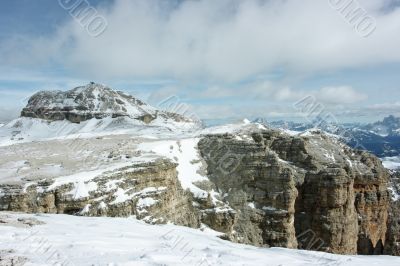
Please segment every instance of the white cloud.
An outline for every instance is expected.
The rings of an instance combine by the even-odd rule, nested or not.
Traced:
[[[0,60],[4,62],[26,66],[27,62],[42,64],[54,60],[80,73],[109,78],[156,77],[171,77],[179,79],[214,79],[226,81],[237,81],[281,67],[290,72],[314,72],[329,69],[336,69],[394,62],[400,62],[400,37],[398,30],[400,23],[400,10],[381,11],[389,2],[384,0],[372,0],[360,1],[361,5],[377,20],[377,30],[367,38],[361,38],[336,10],[332,9],[327,1],[304,0],[270,1],[251,0],[247,1],[224,0],[216,1],[212,0],[184,1],[176,7],[171,7],[164,1],[117,0],[113,6],[107,9],[100,10],[108,22],[107,30],[99,37],[93,38],[75,21],[71,21],[65,25],[51,38],[30,38],[26,36],[1,43]]]
[[[377,111],[389,113],[395,113],[400,114],[400,101],[392,103],[375,104],[368,106],[365,109],[372,111]]]
[[[192,110],[199,117],[207,119],[216,118],[235,118],[240,119],[244,117],[287,118],[297,118],[302,116],[294,106],[295,103],[308,96],[313,96],[318,104],[321,104],[326,111],[333,112],[342,112],[359,103],[366,99],[367,95],[359,92],[353,88],[349,86],[328,87],[309,91],[305,90],[293,89],[289,87],[283,87],[268,81],[261,81],[244,85],[241,87],[230,88],[219,86],[212,86],[204,90],[194,91],[190,94],[190,98],[199,101],[192,106]],[[156,91],[153,95],[163,97],[150,97],[164,100],[175,95],[179,95],[183,88],[175,87],[172,89],[167,87]],[[183,97],[179,99],[184,103],[188,99]]]
[[[0,123],[6,123],[12,120],[13,119],[17,118],[20,114],[20,108],[5,108],[0,106]]]
[[[387,102],[385,103],[368,105],[359,107],[348,108],[341,110],[334,110],[335,114],[342,119],[352,120],[359,118],[364,118],[368,121],[378,120],[389,115],[394,115],[400,117],[400,102]]]
[[[292,88],[287,86],[283,86],[267,81],[259,81],[247,84],[237,87],[212,86],[202,90],[196,91],[191,94],[192,97],[198,99],[213,99],[236,98],[246,100],[257,100],[283,102],[296,102],[305,97],[310,96],[314,96],[319,103],[330,105],[337,105],[338,104],[343,105],[352,104],[364,101],[368,98],[367,94],[358,91],[350,86],[340,86],[324,87],[318,90],[305,90]],[[175,93],[179,92],[179,88],[175,88]],[[164,91],[163,87],[160,91]]]
[[[145,0],[115,0],[111,6],[98,9],[109,23],[105,33],[96,38],[91,37],[76,21],[72,20],[61,26],[55,34],[46,37],[16,36],[10,39],[0,41],[0,61],[2,65],[0,80],[6,83],[29,81],[40,86],[31,89],[68,89],[88,82],[87,77],[99,82],[104,82],[118,89],[125,89],[117,86],[118,82],[141,80],[159,80],[163,81],[149,98],[153,104],[172,95],[182,96],[182,101],[198,100],[195,107],[200,117],[257,116],[297,116],[291,108],[293,103],[308,95],[313,95],[320,102],[333,110],[351,110],[355,114],[361,110],[354,106],[354,110],[349,108],[367,99],[368,95],[349,85],[327,87],[316,89],[298,88],[292,77],[307,77],[320,72],[336,74],[335,70],[344,70],[374,66],[386,63],[400,63],[400,36],[398,32],[400,25],[400,8],[388,9],[390,0],[366,0],[358,2],[377,20],[377,30],[367,38],[360,37],[338,12],[330,7],[328,0],[319,1],[311,0],[249,0],[245,1],[229,0],[208,0],[186,1],[174,6],[170,3],[179,1]],[[362,113],[371,113],[375,110],[393,112],[399,109],[398,103],[389,106],[370,106],[362,109]],[[57,72],[53,75],[41,69],[51,69],[52,63],[68,71],[67,75]],[[212,105],[206,101],[231,98],[233,102],[227,101]],[[277,81],[268,81],[277,70],[282,70],[282,77],[278,76]],[[195,85],[212,84],[206,89],[194,89]],[[254,82],[248,82],[257,77],[261,79]],[[142,87],[133,85],[132,90]],[[171,85],[163,80],[172,80]]]
[[[315,95],[319,101],[326,103],[333,104],[351,104],[363,101],[367,99],[369,97],[365,94],[357,91],[351,87],[349,86],[340,86],[338,87],[325,87],[315,93]]]

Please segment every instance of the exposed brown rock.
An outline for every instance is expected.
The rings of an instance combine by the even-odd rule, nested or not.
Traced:
[[[390,203],[388,222],[388,229],[386,235],[386,241],[385,241],[383,253],[387,255],[400,256],[400,198],[399,200],[400,192],[400,171],[394,171],[391,176],[391,182],[392,195],[393,197]]]
[[[70,183],[49,190],[49,186],[53,185],[53,180],[46,180],[23,188],[27,185],[0,185],[3,195],[0,199],[0,210],[17,211],[31,213],[35,212],[48,213],[58,213],[91,216],[123,216],[136,215],[139,219],[143,219],[150,223],[164,223],[169,221],[178,224],[193,227],[199,227],[199,217],[192,207],[191,194],[183,190],[177,178],[176,165],[166,160],[159,160],[154,162],[139,164],[119,169],[102,175],[90,181],[96,184],[97,189],[89,192],[87,197],[76,197],[73,191],[78,189],[76,184]]]
[[[199,144],[203,157],[207,160],[209,178],[223,194],[227,194],[225,199],[236,212],[238,217],[230,238],[234,241],[261,246],[274,246],[309,249],[344,254],[366,254],[381,253],[385,240],[388,209],[387,173],[377,158],[366,153],[354,151],[336,140],[318,132],[308,136],[289,136],[276,131],[263,131],[253,133],[250,139],[245,136],[225,135],[206,136]],[[365,243],[371,243],[371,248],[365,248]],[[230,155],[232,160],[226,164]]]

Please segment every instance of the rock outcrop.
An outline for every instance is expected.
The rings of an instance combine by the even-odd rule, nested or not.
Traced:
[[[53,213],[92,216],[125,216],[136,215],[138,219],[151,223],[161,223],[172,222],[176,224],[199,228],[199,217],[193,209],[191,195],[183,190],[177,178],[176,165],[167,160],[158,160],[153,162],[138,164],[106,172],[92,179],[76,183],[68,180],[62,183],[52,180],[45,180],[32,184],[27,183],[22,185],[0,185],[0,210],[7,211],[18,211],[30,213]],[[94,188],[88,191],[87,187]]]
[[[21,111],[21,117],[26,117],[43,119],[49,121],[54,121],[67,120],[73,123],[78,123],[95,118],[100,119],[107,117],[117,118],[118,117],[129,117],[143,122],[148,125],[154,120],[158,118],[178,122],[193,122],[192,120],[179,114],[159,110],[134,97],[120,91],[116,91],[106,86],[92,82],[85,86],[78,87],[68,91],[41,91],[33,95],[29,100],[27,106]]]
[[[383,253],[387,255],[400,256],[400,170],[396,171],[393,171],[391,175],[391,190],[392,198],[390,203],[388,223],[388,228],[386,236],[386,240]]]
[[[237,212],[237,220],[229,237],[233,241],[261,246],[275,246],[316,250],[345,254],[381,254],[386,238],[386,228],[389,200],[387,188],[388,175],[377,158],[364,152],[356,152],[332,138],[318,132],[303,136],[289,136],[278,131],[259,131],[261,132],[240,136],[227,134],[206,136],[198,145],[208,165],[208,173],[210,180],[214,182],[232,208]]]
[[[388,186],[389,176],[387,171],[380,166],[380,162],[378,158],[372,156],[365,152],[361,153],[361,162],[371,170],[368,174],[361,175],[357,173],[354,182],[354,190],[356,194],[355,204],[359,219],[358,250],[358,254],[382,254],[384,245],[386,241],[387,224],[389,211],[390,195],[388,191]]]
[[[224,199],[237,213],[237,220],[234,225],[230,237],[233,241],[261,246],[276,246],[296,248],[297,244],[293,225],[295,209],[294,203],[297,196],[296,182],[302,175],[294,171],[293,167],[288,164],[282,163],[276,153],[272,151],[266,151],[264,145],[253,141],[237,140],[235,136],[225,135],[208,135],[199,142],[199,148],[208,165],[208,174],[210,181],[214,183],[220,193],[225,195]],[[213,228],[213,223],[207,224]]]

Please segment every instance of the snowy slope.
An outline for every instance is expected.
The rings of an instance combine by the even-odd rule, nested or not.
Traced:
[[[24,143],[34,141],[44,141],[57,139],[90,138],[109,135],[115,135],[128,134],[133,136],[166,139],[170,138],[179,139],[190,137],[195,137],[204,134],[239,133],[257,129],[265,129],[265,127],[257,123],[249,123],[245,121],[237,123],[207,128],[202,128],[198,121],[175,121],[167,117],[159,116],[154,120],[148,124],[136,119],[124,116],[115,118],[110,116],[100,119],[95,118],[79,123],[72,123],[66,120],[50,122],[42,119],[25,117],[21,117],[12,121],[0,128],[0,146],[5,146],[20,143]]]
[[[171,225],[149,225],[132,218],[93,218],[59,215],[37,215],[17,214],[3,213],[0,218],[4,221],[0,225],[0,254],[3,258],[20,256],[27,259],[27,265],[55,265],[57,261],[61,265],[186,265],[206,266],[211,265],[283,265],[287,266],[302,265],[348,265],[361,266],[370,265],[389,266],[400,265],[400,258],[385,256],[340,256],[326,253],[278,248],[259,248],[237,244],[222,240],[216,237],[214,232],[207,230],[203,231]],[[35,218],[46,224],[30,227],[23,224],[24,220],[18,222],[16,218],[23,218],[30,223],[26,218]]]
[[[28,103],[21,113],[21,117],[10,122],[0,127],[0,146],[9,145],[16,143],[71,137],[93,137],[110,134],[131,134],[137,136],[148,135],[156,136],[160,135],[165,136],[200,130],[202,124],[198,121],[178,114],[157,109],[134,97],[100,84],[91,83],[68,91],[46,91],[38,92],[30,98]]]
[[[200,157],[197,148],[197,144],[200,138],[190,138],[192,139],[172,140],[165,140],[143,143],[139,145],[138,149],[147,152],[153,153],[170,159],[178,164],[177,168],[179,181],[184,189],[189,189],[196,198],[207,198],[207,192],[197,187],[194,183],[200,181],[208,180],[207,177],[200,175],[199,172],[201,166]]]
[[[194,184],[197,182],[209,180],[206,176],[201,174],[202,170],[206,166],[202,164],[202,160],[197,147],[201,135],[210,134],[222,134],[227,133],[236,134],[239,139],[252,139],[247,135],[250,130],[261,129],[265,129],[265,127],[257,123],[251,123],[246,119],[241,122],[207,128],[193,132],[194,133],[176,137],[173,139],[153,140],[149,140],[138,145],[138,149],[144,152],[161,156],[168,158],[178,164],[177,168],[179,181],[184,189],[189,189],[196,198],[202,199],[207,198],[208,193]],[[214,204],[217,200],[214,195],[219,194],[212,189],[211,194]]]
[[[150,124],[146,124],[141,121],[127,117],[120,117],[116,118],[108,117],[101,119],[94,118],[80,123],[72,123],[66,120],[49,122],[42,119],[21,117],[0,128],[0,146],[8,145],[33,141],[39,141],[55,139],[76,138],[87,138],[115,134],[129,134],[136,136],[150,135],[155,137],[160,136],[167,136],[178,135],[181,133],[196,131],[199,126],[195,123],[183,123],[171,121],[166,121],[161,118],[156,119]]]
[[[252,123],[247,119],[242,120],[244,121],[240,121],[236,123],[227,124],[221,125],[205,128],[205,129],[201,131],[201,134],[222,134],[226,133],[239,134],[248,131],[260,129],[258,130],[264,130],[267,128],[263,125],[258,123]]]

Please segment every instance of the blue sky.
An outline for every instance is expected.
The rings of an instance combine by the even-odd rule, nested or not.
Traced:
[[[304,115],[293,107],[294,103],[310,94],[340,121],[372,121],[390,114],[400,115],[400,9],[398,0],[375,0],[353,1],[354,9],[359,8],[364,12],[363,16],[374,21],[374,31],[366,37],[351,23],[338,6],[332,6],[332,1],[260,0],[238,1],[234,0],[166,1],[116,0],[112,1],[98,0],[36,0],[2,0],[0,4],[0,122],[14,118],[31,94],[39,90],[68,89],[93,81],[106,84],[113,88],[126,91],[155,105],[164,99],[174,95],[179,97],[183,103],[190,105],[197,116],[207,119],[234,119],[262,117],[272,120],[284,119],[303,120]],[[63,6],[79,1],[83,6],[93,7],[100,21],[106,23],[103,31],[97,36],[92,36],[87,22]]]

